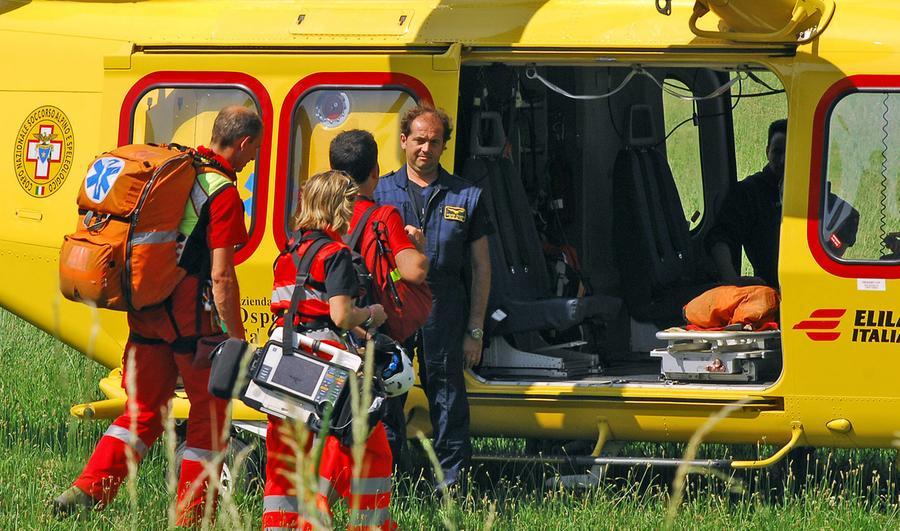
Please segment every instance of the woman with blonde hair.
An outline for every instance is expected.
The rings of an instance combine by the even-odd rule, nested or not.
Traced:
[[[387,320],[382,305],[375,304],[362,308],[356,305],[359,287],[349,248],[340,238],[349,228],[358,188],[346,173],[331,170],[317,174],[309,178],[302,188],[300,210],[295,219],[295,236],[275,262],[271,309],[275,316],[277,326],[292,324],[283,322],[296,289],[303,289],[305,297],[299,303],[293,325],[307,332],[314,329],[320,338],[334,337],[358,327],[372,331]],[[330,518],[331,504],[338,495],[346,498],[350,509],[350,528],[397,529],[388,510],[391,495],[390,480],[392,458],[384,427],[380,421],[367,439],[361,475],[353,478],[351,449],[330,434],[326,439],[320,464],[316,499],[317,517]],[[308,513],[306,505],[296,494],[299,490],[295,484],[296,457],[294,449],[298,447],[284,421],[270,415],[266,443],[267,452],[266,481],[264,496],[263,529],[311,528],[317,519]],[[308,252],[314,252],[304,286],[296,286],[297,266]],[[308,454],[312,442],[310,437],[304,449]]]

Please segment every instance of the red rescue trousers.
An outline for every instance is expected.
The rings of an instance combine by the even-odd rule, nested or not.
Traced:
[[[163,431],[164,410],[174,395],[178,374],[182,377],[185,391],[191,404],[188,418],[186,448],[183,454],[177,494],[177,526],[196,526],[202,518],[207,494],[208,472],[219,474],[218,469],[208,471],[204,465],[213,461],[227,444],[227,432],[223,432],[228,401],[213,397],[207,390],[210,369],[192,368],[193,352],[177,352],[173,344],[179,336],[214,335],[210,313],[197,306],[198,282],[195,277],[187,277],[173,292],[171,311],[161,308],[129,313],[128,319],[132,335],[125,347],[122,384],[127,391],[129,360],[135,370],[133,392],[128,395],[124,413],[115,420],[98,443],[84,469],[73,484],[105,505],[112,500],[128,473],[128,461],[139,462]]]
[[[332,506],[339,496],[345,499],[350,510],[349,530],[370,529],[396,530],[397,526],[390,516],[389,507],[391,495],[392,456],[383,424],[379,422],[366,442],[362,469],[358,478],[353,478],[353,465],[352,450],[333,436],[327,436],[323,449],[316,492],[305,499],[294,484],[298,476],[296,455],[290,442],[292,435],[291,425],[270,415],[266,442],[267,458],[262,525],[263,530],[297,529],[312,530],[317,522],[330,528]],[[312,435],[305,445],[304,451],[308,456],[312,445]]]

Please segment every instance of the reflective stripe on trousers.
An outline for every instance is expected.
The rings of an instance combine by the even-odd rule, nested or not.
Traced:
[[[114,424],[109,426],[104,435],[104,437],[111,437],[119,440],[131,447],[142,457],[148,452],[148,446],[136,434],[123,427]]]
[[[265,495],[263,501],[262,530],[267,531],[275,531],[291,529],[313,529],[312,522],[317,519],[309,517],[307,507],[301,505],[300,500],[294,495]],[[331,527],[331,522],[328,513],[316,514],[320,525],[316,527]],[[319,513],[316,508],[311,509]]]
[[[350,529],[374,527],[391,530],[397,529],[389,514],[391,484],[392,460],[384,428],[379,422],[367,441],[361,477],[353,479],[353,462],[351,449],[340,444],[339,440],[330,436],[326,438],[319,467],[319,475],[316,499],[317,515],[323,522],[328,522],[331,515],[331,507],[338,497],[344,497],[350,508]],[[284,439],[287,431],[282,429],[283,421],[270,416],[267,439],[267,475],[265,497],[272,502],[264,502],[263,529],[272,529],[279,526],[308,528],[313,525],[312,519],[298,513],[276,512],[277,508],[298,510],[301,514],[305,508],[297,504],[296,489],[290,478],[297,464],[291,445]]]
[[[182,461],[187,461],[204,462],[208,463],[212,461],[222,453],[220,452],[215,452],[211,450],[199,448],[186,447],[182,457]]]
[[[192,366],[191,356],[176,355],[171,345],[172,323],[165,310],[156,309],[140,312],[130,312],[128,318],[131,331],[145,338],[160,339],[161,343],[151,344],[126,343],[125,352],[131,360],[123,365],[127,372],[134,370],[134,387],[129,390],[124,413],[114,420],[98,443],[86,465],[74,484],[93,498],[109,504],[128,474],[129,460],[139,462],[163,431],[163,411],[174,394],[177,379],[180,373],[191,405],[188,419],[187,444],[194,449],[206,451],[224,447],[221,423],[225,420],[228,401],[213,398],[207,390],[209,369],[197,369]],[[197,280],[188,276],[173,292],[172,299],[180,302],[174,306],[174,317],[180,329],[195,330],[196,318],[195,304],[187,305],[183,303],[196,297]],[[197,477],[191,466],[183,466],[179,484],[192,484]],[[202,311],[199,322],[201,334],[210,335],[209,314]],[[186,501],[179,492],[179,505],[183,508],[191,507],[192,500]],[[189,520],[192,515],[179,511],[179,518],[184,516]],[[123,375],[123,385],[129,379]]]
[[[212,484],[217,485],[217,481],[221,473],[221,459],[222,453],[206,449],[191,447],[186,447],[183,453],[181,463],[181,472],[178,487],[178,507],[179,516],[177,524],[181,526],[193,526],[198,524],[202,521],[207,493]]]

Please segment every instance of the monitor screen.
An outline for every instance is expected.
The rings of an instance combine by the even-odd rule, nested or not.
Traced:
[[[319,380],[326,368],[324,364],[317,363],[310,359],[302,356],[283,356],[271,378],[272,383],[293,390],[299,394],[311,397],[315,396]]]

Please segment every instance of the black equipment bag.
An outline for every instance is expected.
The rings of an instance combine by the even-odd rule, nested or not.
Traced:
[[[208,386],[208,390],[213,396],[223,399],[230,399],[241,395],[247,383],[242,384],[242,388],[235,393],[235,388],[239,374],[242,361],[245,353],[249,351],[249,343],[235,338],[230,338],[216,346],[211,354],[212,362]]]

